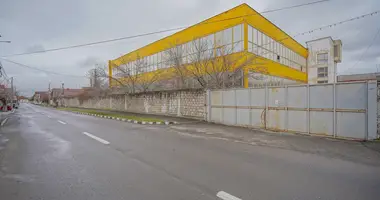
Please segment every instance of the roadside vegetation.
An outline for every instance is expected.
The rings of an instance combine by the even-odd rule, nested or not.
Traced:
[[[66,111],[79,112],[91,114],[95,114],[104,116],[113,117],[117,118],[134,120],[138,121],[153,122],[159,122],[163,123],[164,121],[160,119],[149,117],[140,116],[131,114],[112,113],[112,111],[104,110],[106,111],[88,109],[72,108],[64,108],[60,107],[62,108],[56,108],[59,110]]]

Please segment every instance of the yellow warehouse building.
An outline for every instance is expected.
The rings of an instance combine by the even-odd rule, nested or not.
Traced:
[[[248,87],[251,85],[248,74],[252,72],[256,74],[266,74],[263,76],[273,77],[293,83],[308,83],[308,70],[307,61],[309,52],[307,48],[300,44],[291,37],[245,3],[185,29],[169,36],[140,48],[116,59],[109,61],[109,83],[111,87],[119,85],[115,79],[123,80],[123,75],[118,75],[121,67],[128,68],[132,75],[143,77],[150,77],[154,73],[161,71],[159,79],[170,79],[173,74],[173,67],[165,61],[165,54],[173,45],[184,49],[196,41],[205,39],[212,41],[209,45],[211,49],[215,49],[221,46],[230,47],[231,51],[228,56],[233,56],[252,57],[255,61],[244,67],[243,73],[245,73],[241,86]],[[145,70],[137,70],[133,68],[139,60],[143,60],[148,64]],[[184,51],[183,65],[190,66],[193,64],[185,57],[192,53]]]

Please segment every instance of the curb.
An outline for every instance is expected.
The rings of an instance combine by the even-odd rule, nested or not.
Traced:
[[[118,121],[126,122],[130,123],[146,125],[165,125],[180,124],[177,122],[172,121],[158,122],[154,122],[140,121],[129,119],[123,118],[119,118],[107,116],[96,114],[85,113],[83,112],[70,111],[70,112],[78,114],[92,116],[102,118],[110,119]]]

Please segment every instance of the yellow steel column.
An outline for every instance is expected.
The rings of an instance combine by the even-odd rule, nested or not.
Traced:
[[[244,51],[247,52],[248,52],[248,23],[246,22],[244,22]],[[248,88],[249,87],[248,80],[248,69],[244,68],[243,73],[243,84],[244,88]]]
[[[112,71],[111,60],[109,60],[108,63],[108,67],[109,73],[108,71],[109,75],[108,79],[109,77],[109,87],[112,87],[112,78],[111,80],[112,75]]]

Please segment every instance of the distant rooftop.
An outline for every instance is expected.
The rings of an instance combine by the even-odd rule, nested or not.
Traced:
[[[360,81],[373,80],[377,80],[377,77],[380,77],[380,73],[366,73],[364,74],[358,74],[344,75],[340,75],[337,77],[337,81],[340,82]]]

